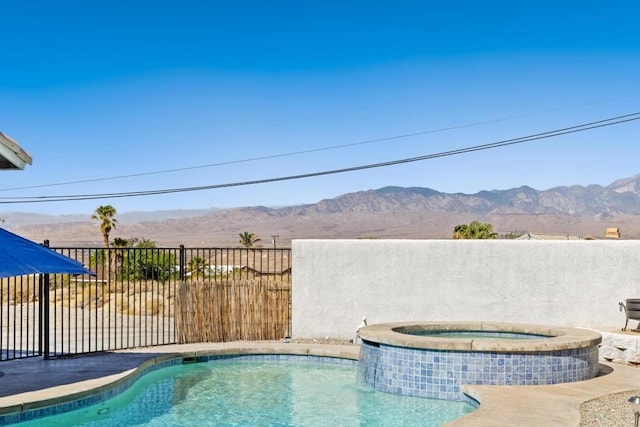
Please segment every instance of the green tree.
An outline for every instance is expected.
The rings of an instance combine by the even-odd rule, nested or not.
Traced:
[[[243,246],[247,248],[252,248],[255,244],[261,240],[258,236],[253,233],[245,231],[245,232],[239,234],[240,239],[239,243]]]
[[[455,226],[453,232],[453,239],[494,239],[499,235],[493,230],[493,225],[486,223],[482,223],[478,221],[473,221],[469,224],[463,224]]]
[[[192,277],[196,278],[197,277],[204,276],[204,273],[206,265],[204,258],[198,256],[190,259],[188,265],[188,271],[191,272]]]
[[[117,214],[117,210],[113,206],[109,205],[99,206],[95,211],[91,218],[95,220],[101,221],[100,230],[103,236],[104,244],[105,248],[109,248],[109,235],[112,230],[116,228],[117,220],[114,216]]]
[[[136,248],[157,248],[157,243],[154,241],[150,239],[144,238],[132,238],[131,241],[133,246],[134,244]]]
[[[123,261],[122,272],[123,277],[127,277],[138,280],[153,280],[164,281],[170,278],[175,269],[176,263],[176,256],[162,249],[157,248],[157,244],[153,240],[141,238],[143,239],[136,239],[137,242],[135,247]]]
[[[89,264],[90,268],[97,267],[104,268],[107,264],[106,260],[107,256],[105,249],[98,249],[93,253],[92,253],[90,257]]]

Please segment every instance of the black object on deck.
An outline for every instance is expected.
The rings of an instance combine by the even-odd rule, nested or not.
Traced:
[[[640,298],[635,299],[626,299],[624,303],[619,301],[619,310],[623,311],[624,308],[626,319],[625,325],[622,329],[624,332],[627,328],[628,322],[630,319],[640,321]]]

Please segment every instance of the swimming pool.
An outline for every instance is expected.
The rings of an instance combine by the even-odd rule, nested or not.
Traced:
[[[63,425],[102,426],[128,425],[147,426],[208,426],[360,426],[416,425],[437,426],[472,412],[475,408],[467,403],[398,396],[374,390],[356,383],[357,361],[336,358],[289,355],[229,355],[196,359],[201,363],[173,364],[147,373],[121,394],[103,402],[63,414],[36,419],[19,424],[25,426]]]

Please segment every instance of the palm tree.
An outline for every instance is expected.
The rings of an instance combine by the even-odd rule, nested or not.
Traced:
[[[473,221],[469,224],[464,224],[458,225],[454,228],[453,235],[453,239],[495,239],[498,234],[493,229],[493,225],[486,223],[482,223],[478,221]]]
[[[255,243],[259,242],[261,240],[258,236],[253,233],[245,231],[245,232],[239,234],[240,239],[239,243],[245,247],[247,248],[251,248],[253,247]]]
[[[483,223],[476,221],[474,221],[468,226],[471,231],[471,238],[478,239],[494,239],[499,235],[494,230],[492,224],[487,223]]]
[[[455,226],[453,233],[453,239],[466,239],[468,234],[468,225],[466,224],[463,224]]]
[[[115,271],[116,273],[121,272],[125,257],[124,248],[130,246],[129,240],[120,237],[116,237],[111,243],[111,247],[115,249],[115,263],[116,261]]]
[[[116,237],[111,244],[112,247],[123,248],[125,248],[129,246],[129,240],[124,238]]]
[[[109,205],[99,206],[95,211],[91,218],[95,220],[101,221],[100,230],[103,236],[105,249],[109,247],[109,235],[112,229],[116,229],[117,219],[113,217],[116,215],[117,211],[113,206]]]

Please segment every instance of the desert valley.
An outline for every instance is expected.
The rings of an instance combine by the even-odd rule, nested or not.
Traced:
[[[219,247],[238,246],[238,233],[249,231],[262,238],[258,246],[271,247],[275,235],[277,247],[288,247],[293,239],[379,238],[384,239],[450,239],[454,226],[475,220],[490,223],[501,236],[507,233],[522,234],[527,233],[569,235],[581,238],[603,238],[606,229],[612,227],[620,229],[622,239],[640,239],[640,175],[615,181],[609,185],[561,186],[541,191],[525,186],[504,190],[482,191],[476,194],[446,193],[423,187],[389,187],[346,194],[312,204],[282,207],[251,206],[230,209],[174,210],[150,212],[122,212],[117,215],[118,225],[111,236],[124,238],[135,237],[150,239],[162,246]],[[5,220],[4,227],[38,243],[48,238],[52,246],[101,246],[102,239],[97,222],[91,220],[91,213],[61,216],[6,212],[0,214]]]

